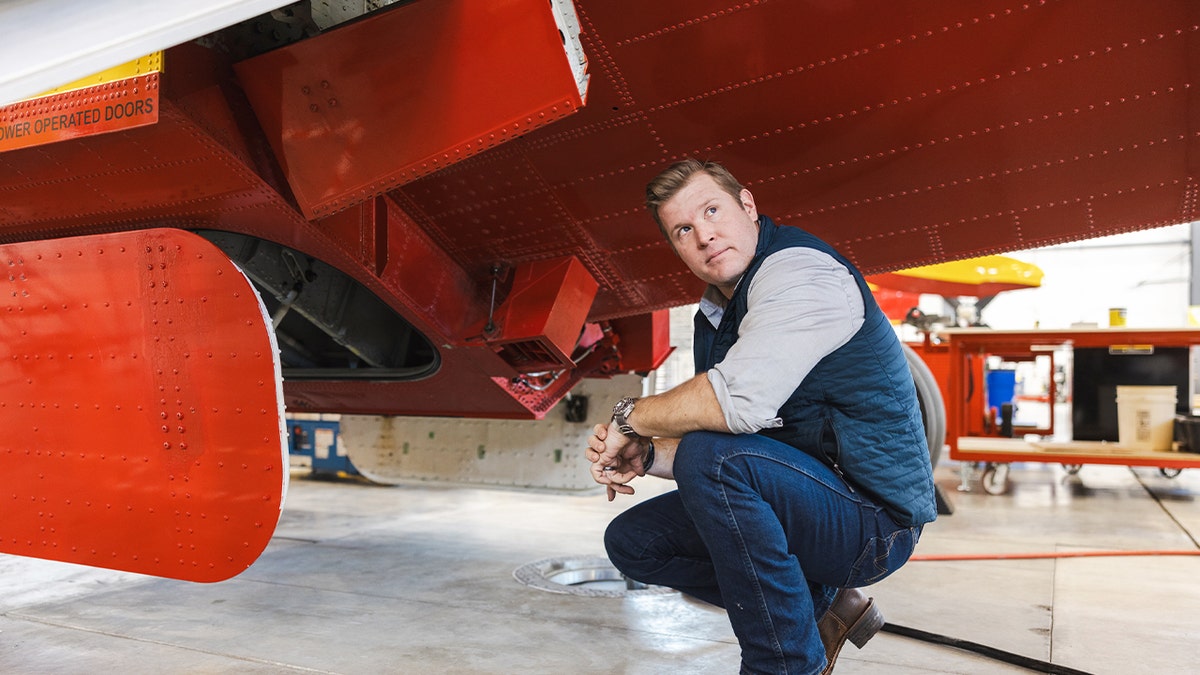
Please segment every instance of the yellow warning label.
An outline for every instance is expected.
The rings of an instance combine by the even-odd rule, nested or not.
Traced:
[[[123,80],[150,73],[162,71],[163,63],[163,51],[158,51],[123,64],[105,70],[45,92],[37,96],[30,98],[35,98],[77,90],[111,82]]]

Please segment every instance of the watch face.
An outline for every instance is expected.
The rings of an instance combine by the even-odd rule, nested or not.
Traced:
[[[627,418],[634,408],[637,399],[630,397],[624,397],[614,407],[613,419],[617,424],[618,430],[624,435],[632,437],[639,437],[633,429],[628,423]]]
[[[613,410],[615,416],[626,417],[633,409],[635,401],[632,397],[624,397],[617,402]]]

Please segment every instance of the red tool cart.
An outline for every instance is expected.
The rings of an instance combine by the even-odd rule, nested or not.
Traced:
[[[1158,467],[1164,476],[1173,477],[1186,468],[1200,468],[1200,453],[1140,449],[1118,443],[1115,387],[1119,385],[1168,385],[1177,386],[1177,412],[1189,413],[1193,405],[1192,347],[1200,344],[1200,329],[1087,329],[1014,331],[982,329],[954,329],[941,333],[947,348],[947,440],[952,460],[984,463],[983,488],[992,495],[1007,490],[1009,462],[1059,463],[1072,474],[1085,464],[1101,464]],[[998,391],[989,375],[1027,361],[1043,371],[1043,390],[1022,395],[1004,391],[1002,382]],[[1033,425],[1014,420],[1013,401],[1019,407],[1023,400],[1048,406],[1048,414]],[[963,488],[970,465],[964,464]],[[1062,429],[1064,422],[1070,422],[1069,434]]]

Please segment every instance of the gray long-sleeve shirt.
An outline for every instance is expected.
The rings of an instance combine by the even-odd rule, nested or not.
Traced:
[[[748,289],[747,313],[740,325],[738,338],[723,360],[707,372],[731,432],[753,433],[762,429],[782,426],[778,410],[820,360],[848,342],[864,323],[864,304],[858,287],[850,271],[826,253],[808,248],[788,248],[766,257]],[[701,300],[700,309],[714,326],[719,325],[728,300],[710,285]]]

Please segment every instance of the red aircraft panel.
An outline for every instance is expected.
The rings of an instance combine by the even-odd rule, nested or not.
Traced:
[[[543,0],[472,3],[461,0],[410,3],[379,14],[374,20],[356,22],[334,32],[279,49],[239,64],[238,73],[291,184],[302,211],[309,218],[323,217],[497,145],[576,111],[583,104],[553,19]]]
[[[190,43],[166,53],[159,122],[153,126],[0,154],[0,236],[9,241],[158,226],[227,230],[278,242],[332,264],[373,292],[437,346],[441,369],[419,382],[286,382],[288,404],[311,410],[522,417],[541,415],[585,369],[581,366],[548,388],[530,383],[476,330],[489,316],[494,266],[514,271],[544,261],[576,259],[599,285],[585,320],[617,331],[612,321],[694,301],[702,289],[660,236],[642,207],[644,183],[668,163],[687,156],[721,160],[753,191],[761,212],[829,239],[868,274],[1196,220],[1200,135],[1200,5],[1191,0],[981,0],[977,2],[785,2],[581,0],[575,3],[590,74],[586,105],[577,112],[415,180],[404,137],[424,140],[457,127],[467,73],[450,68],[442,80],[405,80],[388,39],[359,39],[411,10],[405,35],[469,25],[480,17],[448,13],[437,26],[421,24],[420,12],[468,3],[413,3],[376,14],[234,67],[215,52]],[[300,97],[284,54],[308,56],[302,78],[320,86],[317,70],[337,67],[340,113],[318,104],[323,119],[347,121],[416,86],[441,114],[374,145],[313,145],[307,164],[339,175],[308,174],[300,189],[283,135],[309,127],[284,124]],[[506,61],[526,46],[488,41],[497,81],[536,89],[546,64]],[[480,139],[464,125],[441,139],[464,149]],[[489,33],[503,37],[524,18],[497,20]],[[479,106],[508,104],[506,94],[476,97]]]
[[[274,345],[254,288],[223,253],[205,240],[177,229],[144,231],[3,245],[0,250],[7,291],[1,300],[5,339],[0,346],[0,379],[7,384],[0,406],[0,499],[10,504],[0,522],[0,551],[191,581],[220,581],[244,571],[265,548],[277,523],[287,482],[286,452]]]
[[[1189,163],[1199,140],[1193,64],[1197,64],[1197,5],[1182,0],[1132,4],[1115,2],[855,3],[655,3],[653,13],[629,12],[617,3],[579,3],[593,75],[588,107],[579,115],[499,150],[401,188],[451,243],[448,251],[468,265],[489,254],[473,244],[509,222],[512,206],[533,202],[564,216],[557,235],[498,239],[508,257],[523,254],[522,243],[591,241],[589,261],[602,285],[592,318],[624,315],[631,308],[678,304],[697,292],[638,204],[644,182],[668,162],[687,156],[722,160],[754,191],[761,211],[829,239],[869,273],[1190,220],[1195,217],[1195,168]],[[499,175],[515,187],[507,199],[495,197]],[[545,182],[534,189],[520,179],[534,174]]]

